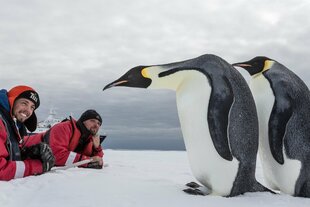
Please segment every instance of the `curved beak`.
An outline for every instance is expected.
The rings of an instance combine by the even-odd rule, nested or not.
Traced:
[[[111,83],[106,85],[103,89],[103,91],[110,88],[117,86],[119,86],[123,84],[128,82],[128,80],[121,80],[117,79],[119,80],[114,81]]]
[[[242,68],[246,67],[250,67],[253,65],[242,63],[236,63],[232,64],[232,66],[237,67],[242,67]]]

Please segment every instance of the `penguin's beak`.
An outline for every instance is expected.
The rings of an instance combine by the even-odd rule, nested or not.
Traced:
[[[124,84],[128,82],[128,80],[117,80],[111,83],[106,85],[103,89],[103,91],[110,88],[117,86],[122,86],[120,85]]]
[[[244,62],[236,63],[232,64],[233,67],[239,67],[246,70],[248,73],[252,76],[260,72],[260,70],[257,66],[256,68],[254,63],[250,63],[248,60],[248,62]]]
[[[152,80],[145,75],[145,71],[143,69],[147,67],[145,66],[138,66],[136,67],[131,69],[118,79],[105,86],[103,89],[104,90],[117,86],[131,87],[142,88],[146,88],[151,84]]]
[[[242,63],[235,63],[231,65],[235,67],[240,67],[245,68],[250,67],[253,65]]]

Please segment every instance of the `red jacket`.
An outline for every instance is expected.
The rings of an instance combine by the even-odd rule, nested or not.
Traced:
[[[91,135],[87,138],[88,142],[87,143],[80,152],[75,152],[78,145],[79,140],[81,136],[81,132],[79,130],[76,125],[76,121],[73,119],[67,121],[59,123],[52,127],[49,132],[49,136],[48,141],[51,148],[55,157],[55,166],[62,166],[74,163],[83,160],[88,159],[93,156],[98,156],[103,157],[103,151],[100,145],[97,149],[93,149],[93,139]],[[46,131],[45,137],[47,133]]]
[[[8,151],[7,146],[7,142],[8,136],[6,128],[6,127],[1,119],[0,122],[0,180],[5,180],[7,181],[16,178],[20,178],[32,175],[40,174],[43,172],[42,165],[41,161],[39,160],[29,159],[16,161],[10,160],[10,154]],[[24,138],[24,142],[23,142],[25,147],[33,145],[38,143],[42,141],[39,137],[37,138],[32,139],[27,136],[27,137]],[[18,141],[20,141],[20,136]],[[20,147],[21,149],[21,144]]]

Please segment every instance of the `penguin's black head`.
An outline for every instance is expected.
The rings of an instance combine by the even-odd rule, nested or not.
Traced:
[[[249,72],[252,77],[254,75],[260,73],[270,68],[268,68],[268,62],[273,60],[267,57],[262,56],[258,56],[254,58],[248,61],[244,62],[236,63],[232,64],[232,66],[237,66],[243,68]]]
[[[144,69],[148,66],[138,66],[131,69],[126,73],[118,79],[109,84],[105,86],[103,90],[105,90],[112,87],[118,86],[131,87],[146,88],[151,84],[152,80],[146,76],[146,75],[143,69]]]

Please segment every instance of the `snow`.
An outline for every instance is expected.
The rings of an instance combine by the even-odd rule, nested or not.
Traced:
[[[185,194],[182,190],[187,182],[194,181],[189,165],[186,152],[184,151],[136,151],[114,150],[105,150],[105,163],[108,163],[108,167],[100,170],[95,169],[73,168],[65,170],[58,170],[38,176],[34,176],[12,180],[8,182],[0,181],[0,206],[11,207],[25,206],[32,207],[53,207],[57,206],[76,207],[90,207],[94,206],[115,207],[137,207],[141,206],[158,207],[189,206],[193,207],[198,206],[210,206],[214,207],[219,206],[242,207],[257,206],[261,207],[268,206],[295,207],[310,206],[310,199],[306,198],[298,198],[287,195],[275,195],[268,193],[249,193],[236,197],[230,198],[226,198],[218,196],[196,196]],[[257,178],[263,183],[260,164],[258,162],[257,173]]]

